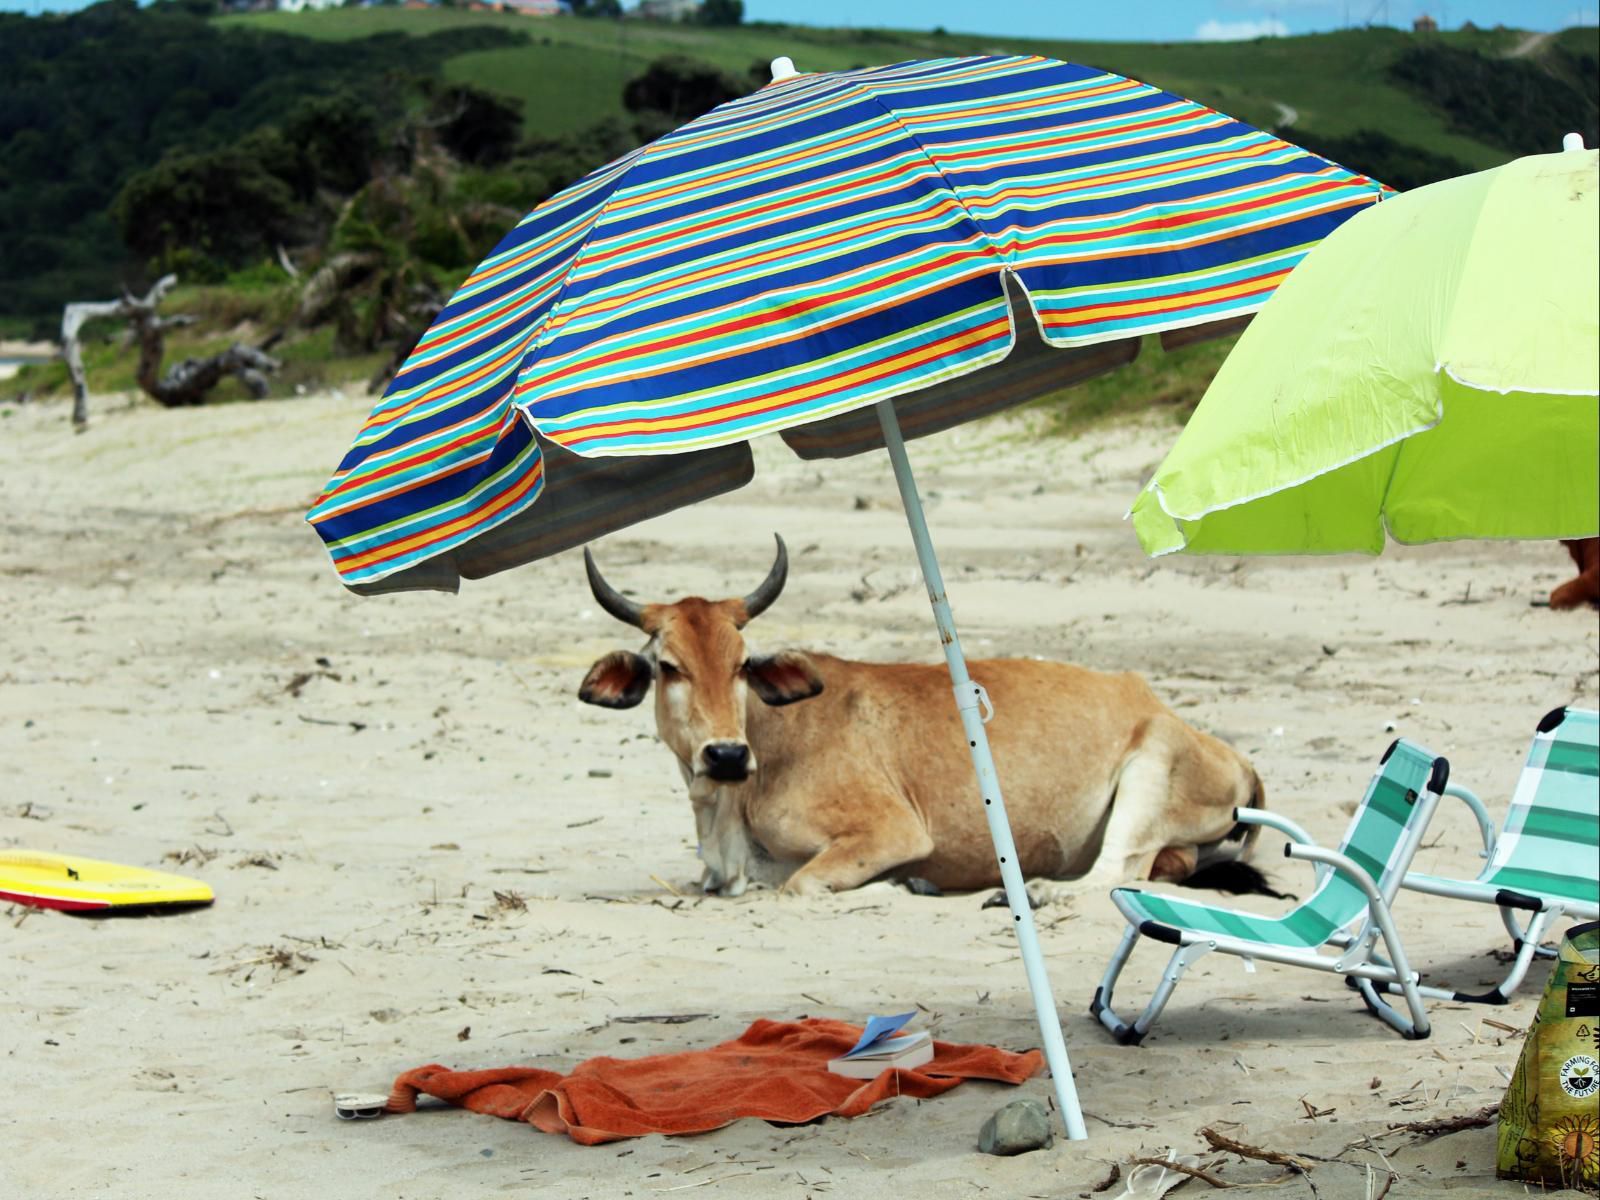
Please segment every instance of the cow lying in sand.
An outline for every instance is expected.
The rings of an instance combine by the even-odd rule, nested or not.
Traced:
[[[741,599],[636,605],[607,584],[586,551],[587,574],[595,598],[605,611],[649,636],[642,653],[616,650],[593,664],[578,694],[587,703],[618,708],[638,706],[655,682],[657,733],[679,760],[696,816],[706,890],[737,897],[753,881],[803,895],[854,888],[877,878],[921,878],[941,889],[969,890],[999,885],[999,871],[945,667],[867,663],[793,650],[753,655],[740,632],[778,597],[786,581],[787,555],[779,537],[776,562],[760,588]],[[1261,781],[1245,758],[1226,744],[1183,723],[1135,674],[1107,674],[1061,663],[1011,659],[972,661],[971,674],[987,691],[996,713],[988,730],[1022,869],[1030,879],[1075,879],[1074,891],[1145,879],[1183,881],[1200,869],[1245,858],[1256,827],[1235,826],[1233,809],[1262,805]],[[1029,888],[1037,904],[1064,890],[1036,883]]]

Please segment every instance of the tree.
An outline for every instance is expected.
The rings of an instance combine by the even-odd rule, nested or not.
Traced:
[[[380,123],[376,109],[354,93],[346,91],[327,97],[314,97],[301,101],[286,117],[283,123],[283,138],[300,154],[310,185],[349,194],[359,189],[371,178],[381,151]]]
[[[627,83],[623,95],[624,106],[631,112],[642,115],[658,114],[667,118],[672,126],[680,125],[744,94],[738,82],[714,66],[685,57],[675,55],[654,60],[644,74]]]
[[[510,159],[521,135],[521,103],[466,84],[445,87],[437,93],[429,107],[428,121],[443,148],[459,161],[478,166],[496,165]]]
[[[112,207],[126,245],[141,257],[167,264],[180,249],[224,265],[238,265],[262,256],[284,237],[294,218],[294,201],[289,187],[246,150],[236,146],[206,153],[169,155],[155,166],[130,177]]]
[[[742,0],[704,0],[696,14],[697,21],[702,24],[714,26],[735,26],[743,23],[744,7]]]

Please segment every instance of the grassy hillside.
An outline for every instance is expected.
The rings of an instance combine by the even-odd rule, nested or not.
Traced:
[[[1417,38],[1393,29],[1362,29],[1310,36],[1229,43],[1107,43],[881,30],[844,30],[765,25],[726,29],[558,18],[541,20],[452,10],[342,9],[311,13],[276,13],[222,18],[227,23],[333,41],[399,31],[415,36],[468,25],[489,25],[529,34],[532,45],[462,54],[444,64],[449,78],[481,84],[522,99],[528,129],[557,133],[576,130],[607,114],[621,114],[620,86],[652,60],[668,53],[687,54],[744,77],[753,65],[787,53],[801,69],[825,70],[947,55],[995,52],[1045,54],[1130,75],[1206,103],[1256,125],[1276,126],[1288,107],[1300,125],[1335,137],[1370,128],[1480,169],[1506,160],[1506,151],[1451,130],[1444,116],[1387,78],[1387,69]],[[1505,53],[1524,39],[1516,30],[1438,34],[1437,41],[1490,54]],[[1552,42],[1581,54],[1600,49],[1600,29],[1568,30]]]
[[[306,55],[336,53],[338,61],[312,81],[330,88],[363,79],[377,102],[399,111],[422,102],[400,76],[366,64],[421,56],[429,61],[413,73],[489,89],[521,102],[522,132],[532,141],[498,171],[453,168],[438,177],[440,214],[489,205],[498,214],[521,212],[542,196],[643,137],[621,103],[624,86],[665,55],[679,55],[713,65],[753,89],[772,57],[788,54],[802,70],[825,70],[974,53],[1037,53],[1101,67],[1189,96],[1259,126],[1280,128],[1290,138],[1402,187],[1497,164],[1517,153],[1556,149],[1550,126],[1575,110],[1570,128],[1594,125],[1600,32],[1593,27],[1534,38],[1512,29],[1418,37],[1387,28],[1240,43],[1097,43],[890,30],[847,30],[768,25],[721,28],[568,18],[540,19],[446,9],[377,8],[224,17],[207,22],[248,43],[304,46]],[[1039,402],[1057,433],[1151,408],[1184,420],[1226,355],[1232,339],[1165,354],[1152,338],[1136,365]],[[236,264],[224,283],[203,288],[190,265],[168,309],[198,315],[198,325],[174,333],[169,356],[204,353],[281,328],[296,308],[298,290],[272,264]],[[340,342],[331,328],[321,325],[292,331],[275,351],[286,361],[273,392],[367,378],[387,359],[385,353]],[[92,339],[87,358],[94,391],[131,387],[131,358],[106,328]],[[54,364],[25,369],[17,388],[49,393],[65,386],[64,369]],[[327,245],[290,245],[311,266],[340,243],[340,225]],[[218,391],[218,400],[243,396],[231,382]],[[604,118],[618,118],[609,136],[596,131]],[[516,116],[506,111],[503,128],[514,138]]]

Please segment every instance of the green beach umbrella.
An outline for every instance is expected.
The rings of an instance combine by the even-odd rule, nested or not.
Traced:
[[[1600,157],[1577,146],[1403,193],[1354,217],[1312,250],[1285,280],[1236,345],[1170,453],[1138,496],[1129,514],[1147,553],[1380,553],[1387,532],[1403,544],[1465,538],[1580,538],[1600,533],[1600,207]]]

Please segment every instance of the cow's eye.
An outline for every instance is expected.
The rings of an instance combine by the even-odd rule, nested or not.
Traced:
[[[676,665],[670,662],[664,661],[660,661],[658,664],[661,674],[664,679],[669,679],[681,677],[682,673],[681,669]]]

